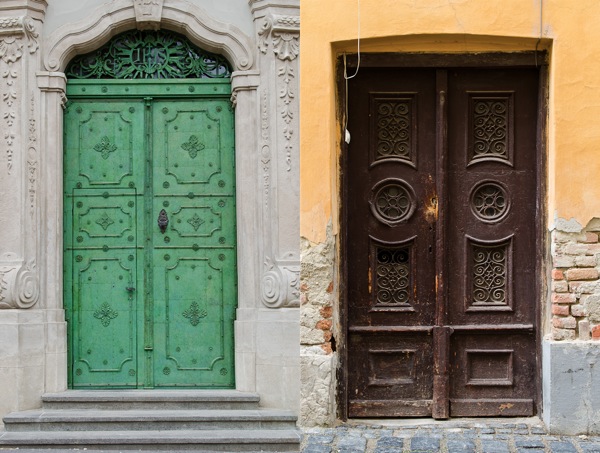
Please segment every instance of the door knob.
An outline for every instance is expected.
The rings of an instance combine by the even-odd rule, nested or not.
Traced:
[[[168,216],[165,210],[163,209],[162,209],[159,214],[157,221],[158,225],[159,228],[161,233],[164,234],[168,225],[169,221]]]

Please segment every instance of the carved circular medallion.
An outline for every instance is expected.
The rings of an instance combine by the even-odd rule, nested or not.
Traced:
[[[413,213],[415,208],[415,196],[411,187],[405,182],[399,179],[394,179],[390,178],[382,181],[375,185],[371,192],[370,204],[372,212],[377,219],[385,224],[392,225],[408,220]]]
[[[476,186],[471,193],[471,210],[476,217],[481,220],[488,223],[501,220],[508,212],[509,208],[509,199],[505,190],[500,184],[487,181]]]

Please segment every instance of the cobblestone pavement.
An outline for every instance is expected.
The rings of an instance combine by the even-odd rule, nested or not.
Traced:
[[[379,424],[375,421],[362,424],[354,423],[343,424],[334,428],[305,428],[301,452],[308,453],[436,453],[588,453],[594,452],[600,453],[600,437],[584,436],[562,436],[549,434],[540,420],[535,419],[514,419],[510,421],[487,420],[483,421],[474,419],[457,421],[433,422],[429,420]]]

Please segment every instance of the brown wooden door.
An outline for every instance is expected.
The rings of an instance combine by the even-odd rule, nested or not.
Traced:
[[[539,71],[534,68],[456,69],[361,68],[357,77],[349,81],[349,126],[353,138],[344,157],[343,190],[345,281],[347,309],[347,413],[348,417],[457,416],[523,416],[535,413],[537,371],[536,358],[536,304],[537,168],[536,143]]]

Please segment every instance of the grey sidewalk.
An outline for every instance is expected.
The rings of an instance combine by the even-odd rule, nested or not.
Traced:
[[[306,428],[301,450],[305,453],[410,453],[442,452],[447,453],[582,453],[600,452],[600,437],[549,435],[539,419],[492,420],[471,419],[456,421],[434,422],[430,420],[424,421],[379,422],[347,423],[334,428]]]

